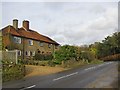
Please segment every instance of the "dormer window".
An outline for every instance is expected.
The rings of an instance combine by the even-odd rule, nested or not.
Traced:
[[[33,40],[29,40],[28,43],[29,41],[29,45],[33,45]]]
[[[13,39],[15,43],[21,44],[21,38],[16,36],[14,36]]]

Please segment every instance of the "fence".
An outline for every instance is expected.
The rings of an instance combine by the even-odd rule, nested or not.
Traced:
[[[2,58],[2,60],[12,62],[10,63],[14,63],[18,64],[18,51],[16,50],[12,51],[2,51],[1,50],[0,55],[1,53],[0,58]]]

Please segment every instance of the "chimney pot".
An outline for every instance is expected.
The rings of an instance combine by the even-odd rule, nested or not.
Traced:
[[[18,21],[19,20],[15,19],[13,21],[13,26],[17,31],[18,27]]]
[[[27,30],[29,30],[29,21],[28,20],[24,20],[23,23],[23,27]]]

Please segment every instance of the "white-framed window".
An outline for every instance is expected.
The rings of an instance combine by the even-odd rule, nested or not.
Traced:
[[[25,52],[26,56],[30,56],[30,51],[27,51]]]
[[[44,43],[40,41],[39,44],[42,48],[44,44]]]
[[[13,39],[15,43],[21,44],[21,37],[14,36]]]
[[[32,56],[35,56],[35,51],[33,51]]]
[[[30,51],[30,56],[32,56],[32,51]]]
[[[18,52],[18,56],[21,56],[21,50],[18,50],[17,54]]]
[[[29,45],[33,45],[33,40],[28,40]]]

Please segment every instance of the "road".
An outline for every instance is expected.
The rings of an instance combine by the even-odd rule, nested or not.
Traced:
[[[20,88],[16,90],[26,90],[32,88],[113,88],[118,87],[116,86],[112,87],[112,84],[117,81],[118,77],[117,67],[118,63],[119,62],[104,62],[104,63],[96,65],[88,65],[81,68],[77,68],[54,74],[52,74],[44,76],[39,76],[28,78],[24,78],[24,79],[11,83],[13,82],[10,82],[3,84],[3,88]],[[117,83],[115,84],[117,85]]]

